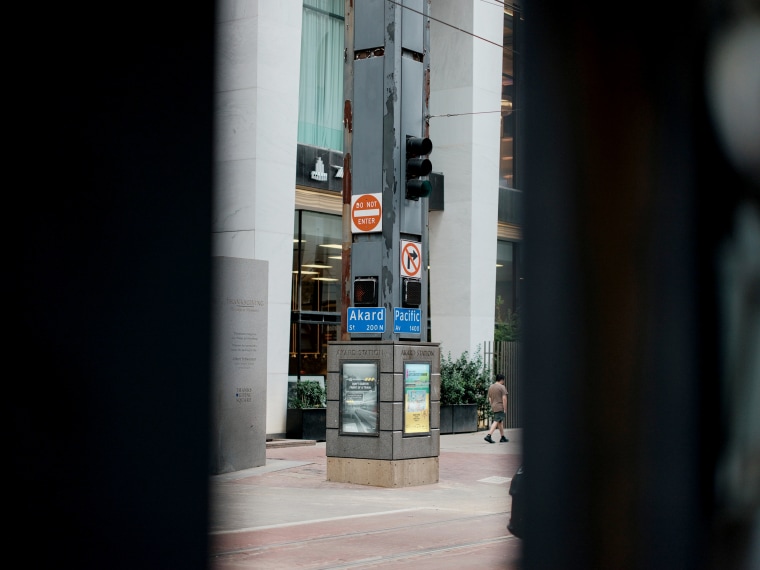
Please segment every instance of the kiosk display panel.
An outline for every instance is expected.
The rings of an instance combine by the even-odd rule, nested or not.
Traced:
[[[354,361],[341,363],[340,426],[340,434],[345,435],[379,435],[378,410],[379,395],[378,386],[378,377],[379,363],[375,361]]]
[[[431,362],[404,362],[404,435],[426,435],[430,433],[430,396]]]

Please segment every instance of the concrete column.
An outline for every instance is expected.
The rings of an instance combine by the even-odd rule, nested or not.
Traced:
[[[269,303],[268,334],[267,433],[285,433],[288,367],[293,220],[295,197],[293,166],[296,162],[298,105],[302,3],[290,0],[220,0],[217,4],[217,61],[215,93],[216,138],[215,143],[215,178],[212,232],[212,255],[269,261],[268,299]]]
[[[437,0],[431,8],[431,56],[430,137],[434,142],[433,170],[445,173],[445,211],[431,213],[429,217],[430,247],[430,279],[432,340],[441,343],[442,355],[458,356],[464,349],[473,352],[479,343],[493,338],[495,303],[495,268],[497,233],[500,104],[503,28],[503,8],[497,5],[477,0]],[[443,24],[437,20],[455,25],[473,35]]]

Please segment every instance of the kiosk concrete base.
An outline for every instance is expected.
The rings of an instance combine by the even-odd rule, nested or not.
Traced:
[[[353,341],[332,341],[328,344],[327,359],[326,455],[328,481],[384,487],[402,487],[434,484],[439,481],[440,421],[440,347],[433,343],[390,341]]]
[[[439,483],[439,457],[434,457],[400,460],[385,460],[327,457],[327,481],[395,488]]]

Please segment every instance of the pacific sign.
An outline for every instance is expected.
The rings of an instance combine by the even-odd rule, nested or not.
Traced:
[[[385,332],[386,311],[385,307],[372,307],[368,308],[356,307],[348,307],[347,320],[347,332],[352,333],[381,333]]]
[[[421,330],[420,326],[421,317],[421,313],[420,309],[410,309],[394,307],[394,334],[420,334]]]

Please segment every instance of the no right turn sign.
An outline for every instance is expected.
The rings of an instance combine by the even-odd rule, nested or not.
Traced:
[[[422,257],[421,252],[421,244],[418,242],[407,241],[401,240],[401,275],[404,277],[421,278]]]

